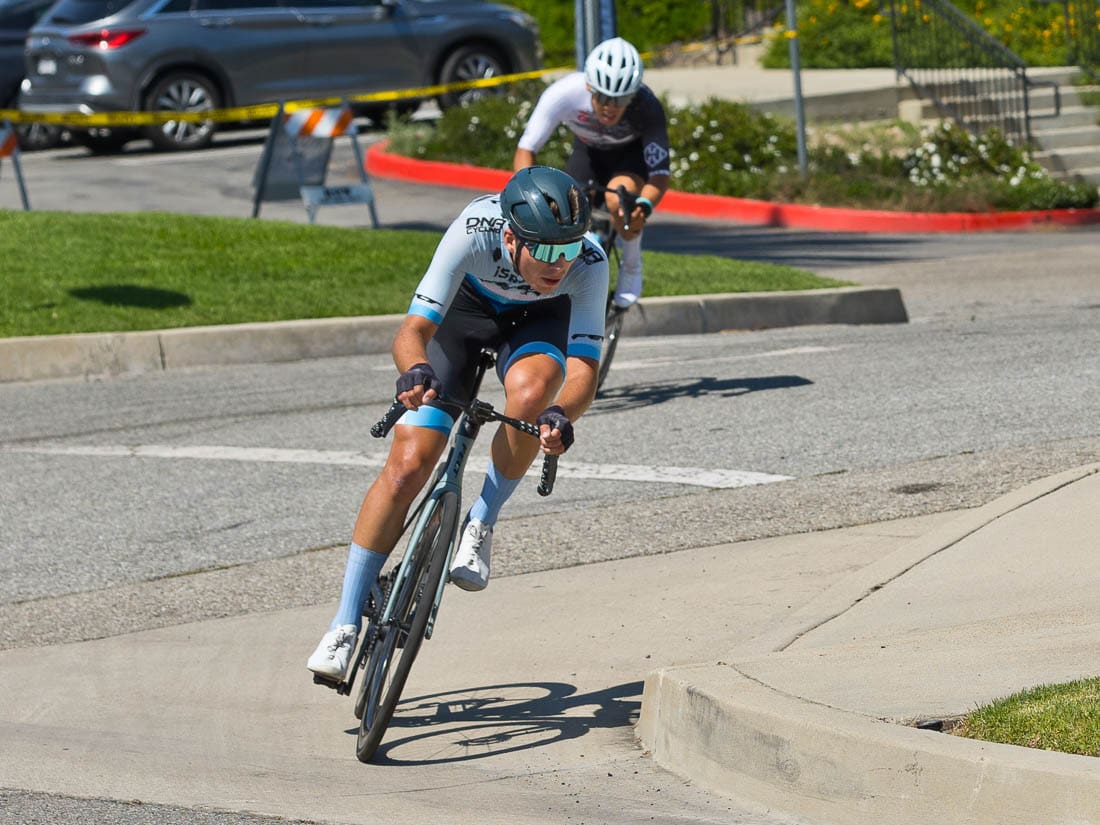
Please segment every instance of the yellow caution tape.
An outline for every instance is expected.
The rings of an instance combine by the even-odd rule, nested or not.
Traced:
[[[85,127],[130,127],[156,125],[172,122],[236,122],[254,120],[270,120],[278,111],[278,103],[256,105],[191,112],[163,111],[148,112],[126,111],[97,112],[90,114],[75,112],[42,113],[0,109],[0,118],[7,118],[13,123],[41,123],[64,126]],[[289,113],[301,109],[332,107],[345,103],[383,103],[405,99],[426,98],[450,92],[478,88],[487,88],[537,78],[560,69],[554,68],[410,89],[386,91],[351,96],[289,101],[283,104],[284,112]]]

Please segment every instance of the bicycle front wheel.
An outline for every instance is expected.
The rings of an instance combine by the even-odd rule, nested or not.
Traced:
[[[609,299],[605,320],[605,333],[601,358],[598,371],[597,392],[601,389],[606,378],[620,338],[625,314],[627,310],[617,307]]]
[[[390,596],[390,621],[380,628],[366,663],[363,688],[365,692],[356,749],[358,760],[366,762],[373,758],[389,725],[425,633],[455,532],[459,504],[457,494],[449,492],[426,504],[427,510],[419,523],[425,526],[411,537],[415,543],[407,561],[408,574]]]

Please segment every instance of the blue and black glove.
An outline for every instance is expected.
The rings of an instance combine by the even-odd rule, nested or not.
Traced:
[[[557,404],[549,407],[540,414],[536,420],[538,426],[545,424],[549,426],[551,430],[556,429],[560,431],[564,452],[574,443],[574,434],[572,422],[565,414],[563,408]]]
[[[443,386],[441,381],[437,376],[429,363],[421,362],[414,365],[401,374],[397,380],[396,385],[397,395],[410,391],[417,386],[423,385],[425,392],[435,389],[437,396],[442,394]]]

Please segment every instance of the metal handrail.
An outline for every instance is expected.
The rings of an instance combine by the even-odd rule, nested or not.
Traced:
[[[1027,65],[1017,54],[1003,45],[948,0],[910,0],[903,6],[901,0],[890,0],[896,72],[910,83],[922,98],[931,99],[938,111],[977,135],[997,128],[1007,140],[1019,145],[1029,145],[1032,139],[1031,122],[1035,118],[1057,117],[1061,111],[1061,97],[1057,81],[1034,81],[1027,76]],[[1029,92],[1038,86],[1049,86],[1053,92],[1053,107],[1051,112],[1036,115],[1032,110]]]

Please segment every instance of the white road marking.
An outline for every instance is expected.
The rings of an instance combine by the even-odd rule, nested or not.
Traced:
[[[680,356],[664,356],[645,359],[633,360],[618,359],[613,362],[614,368],[623,369],[642,369],[663,367],[673,365],[678,367],[694,364],[710,364],[794,355],[815,354],[840,350],[843,347],[802,346],[778,350],[754,353],[736,354],[695,358],[684,358]]]
[[[801,346],[791,348],[753,353],[736,354],[721,356],[711,356],[692,359],[674,355],[661,356],[631,361],[627,360],[615,360],[615,367],[630,368],[646,368],[697,363],[711,364],[713,363],[807,354],[814,354],[837,351],[846,348],[839,346],[826,347],[822,346]],[[370,367],[373,371],[396,373],[396,369],[391,362]],[[691,346],[697,346],[698,341],[691,341]],[[667,350],[668,346],[660,346],[663,351]]]
[[[2,448],[4,452],[58,455],[91,456],[113,458],[151,458],[213,460],[358,466],[382,468],[385,456],[352,451],[331,451],[221,446],[121,445],[43,445],[20,447],[11,446]],[[574,463],[566,459],[559,465],[558,476],[562,478],[576,478],[645,483],[677,484],[722,489],[785,481],[792,477],[738,470],[636,465]],[[535,476],[540,472],[541,462],[537,461],[530,472]],[[483,472],[485,468],[483,461],[478,469]]]

